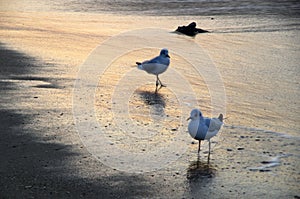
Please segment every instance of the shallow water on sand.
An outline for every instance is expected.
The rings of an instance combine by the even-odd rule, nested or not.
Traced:
[[[185,102],[193,106],[197,106],[203,111],[204,115],[211,116],[217,116],[218,112],[214,112],[212,109],[215,105],[212,96],[216,85],[211,85],[217,78],[220,72],[226,95],[226,106],[224,109],[226,116],[226,123],[233,126],[247,128],[276,132],[294,136],[299,136],[299,96],[300,92],[299,87],[299,68],[297,65],[299,58],[298,54],[300,47],[298,42],[299,40],[297,25],[290,30],[285,30],[281,31],[273,30],[264,32],[263,25],[257,28],[252,24],[234,26],[230,28],[223,29],[221,24],[233,25],[235,20],[230,19],[215,22],[205,21],[205,23],[209,23],[214,25],[214,29],[211,34],[199,35],[194,38],[185,38],[181,35],[175,36],[171,32],[169,38],[173,37],[184,38],[187,43],[180,43],[180,48],[190,50],[191,56],[186,57],[179,52],[170,44],[171,63],[170,68],[180,74],[185,81],[187,81],[196,97],[197,105],[190,102]],[[107,77],[116,82],[115,86],[119,86],[118,82],[129,70],[120,70],[120,68],[133,66],[136,60],[143,60],[158,55],[159,48],[149,49],[140,49],[141,54],[133,55],[127,54],[117,58],[109,69]],[[187,89],[187,87],[182,87],[176,86],[183,84],[182,79],[174,78],[173,72],[167,72],[160,76],[164,83],[175,85],[166,87],[169,89]],[[140,85],[149,84],[155,88],[155,77],[145,73],[136,69],[136,73],[143,78],[147,78],[147,81],[143,80],[132,79],[132,86],[136,85],[135,81],[140,81]],[[167,40],[165,35],[168,30],[163,30],[161,34],[157,31],[155,39],[162,43]],[[216,71],[215,76],[207,76],[205,70]],[[193,51],[202,51],[201,58],[192,55]],[[112,86],[111,90],[116,88],[106,80],[106,83],[99,83],[100,85]],[[199,49],[193,49],[190,42],[194,42],[199,45]],[[162,96],[167,89],[162,88],[160,92]],[[124,45],[122,42],[114,45]],[[166,103],[164,108],[171,104]],[[132,41],[136,40],[133,35]],[[275,27],[269,27],[268,30]],[[250,32],[245,30],[253,30]]]
[[[169,31],[169,35],[173,37],[172,30],[176,29],[177,25],[183,25],[192,20],[197,21],[199,27],[211,31],[211,33],[199,35],[194,38],[177,35],[179,39],[187,41],[180,48],[189,50],[191,44],[197,44],[204,57],[197,57],[189,56],[187,60],[180,52],[170,49],[170,54],[172,55],[170,67],[183,76],[190,84],[197,96],[198,106],[207,116],[214,116],[219,114],[211,112],[212,104],[210,100],[212,91],[207,90],[207,79],[200,73],[195,73],[194,69],[213,65],[220,75],[225,86],[226,100],[226,123],[231,125],[255,128],[299,136],[299,70],[297,63],[299,63],[299,27],[297,19],[286,19],[263,17],[258,18],[250,17],[219,17],[212,20],[206,17],[194,17],[190,18],[168,17],[169,18],[131,16],[91,15],[57,14],[53,13],[37,14],[25,13],[21,16],[13,17],[8,13],[2,13],[3,19],[1,35],[2,41],[22,49],[30,54],[36,55],[43,59],[53,60],[53,57],[71,64],[80,65],[88,56],[92,49],[99,45],[108,38],[123,32],[131,31],[137,28],[156,28],[165,30],[164,34]],[[137,61],[148,59],[158,54],[159,46],[150,50],[146,46],[141,48],[141,54],[131,58],[123,56],[125,60],[121,65],[125,67],[130,67]],[[166,84],[180,85],[182,83],[172,77],[169,71],[160,76]],[[167,41],[166,35],[157,35],[154,40],[159,43]],[[155,78],[140,71],[136,72],[142,76],[150,79],[146,83],[154,82]],[[61,42],[65,43],[64,50],[60,52]],[[134,36],[129,40],[134,44],[135,38],[142,37]],[[113,76],[112,79],[119,80],[117,76]],[[71,70],[76,73],[76,67]],[[50,21],[44,20],[51,17]],[[118,68],[112,72],[116,73]],[[176,43],[172,43],[176,48]],[[117,49],[119,44],[115,44]]]
[[[159,27],[164,32],[161,38],[159,34],[155,37],[157,44],[166,40],[165,34],[185,40],[187,44],[181,43],[181,49],[189,49],[191,43],[196,43],[203,52],[204,58],[189,56],[188,60],[178,52],[170,50],[171,60],[170,68],[182,75],[183,79],[188,82],[196,96],[197,106],[208,116],[215,116],[219,113],[212,113],[211,91],[204,76],[193,70],[206,65],[205,61],[209,62],[220,74],[224,85],[226,96],[226,124],[230,126],[254,129],[282,133],[294,136],[299,136],[299,68],[297,64],[299,60],[299,26],[297,21],[284,19],[243,17],[238,18],[228,17],[220,17],[213,20],[203,17],[193,17],[200,27],[211,31],[211,33],[198,35],[194,38],[177,35],[170,30],[175,29],[177,25],[182,25],[191,19],[180,19],[176,17],[161,18],[157,17],[137,17],[125,16],[121,17],[108,15],[84,15],[65,14],[70,23],[65,23],[67,19],[61,14],[46,13],[47,17],[53,19],[46,23],[44,14],[35,14],[36,19],[32,20],[32,15],[24,13],[23,17],[12,18],[9,13],[2,13],[8,20],[3,22],[2,36],[3,40],[40,57],[49,59],[56,57],[69,63],[78,64],[83,61],[94,46],[103,42],[105,38],[109,38],[111,32],[116,35],[121,32],[144,27]],[[100,82],[99,86],[106,85],[110,90],[104,89],[104,93],[111,93],[110,80],[117,82],[126,73],[127,67],[133,66],[136,61],[141,61],[157,55],[160,48],[149,48],[145,45],[138,54],[132,55],[137,49],[131,50],[126,54],[116,58],[112,66],[108,66],[110,70],[101,78],[110,77],[109,82],[104,84]],[[169,86],[161,89],[160,94],[165,98],[169,98],[163,93],[176,88],[169,85],[181,85],[180,79],[173,79],[171,70],[160,76],[162,81]],[[141,78],[147,78],[147,81],[140,81],[141,86],[148,85],[147,89],[151,92],[151,84],[154,88],[155,77],[135,69]],[[66,51],[58,53],[61,46],[58,41],[64,41]],[[53,39],[54,42],[45,44],[45,32],[48,39]],[[134,36],[130,39],[134,44],[135,38],[140,36]],[[166,103],[164,109],[174,105]],[[39,29],[33,28],[38,21]],[[97,107],[103,104],[96,102],[95,106]],[[186,117],[189,113],[184,113],[181,117]],[[126,70],[120,71],[122,65]],[[20,21],[17,27],[14,22]],[[29,35],[24,39],[23,34]],[[82,32],[78,31],[83,26]],[[47,45],[47,50],[42,49]],[[136,92],[143,90],[139,88]],[[125,21],[132,21],[126,24]],[[151,104],[146,107],[151,108]],[[97,63],[101,67],[101,63]]]

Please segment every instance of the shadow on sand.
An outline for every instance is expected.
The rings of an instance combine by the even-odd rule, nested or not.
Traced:
[[[161,117],[165,115],[164,109],[166,106],[166,100],[163,94],[147,91],[139,90],[137,92],[145,105],[149,107],[150,107],[150,115],[153,117],[157,116]]]
[[[138,93],[143,101],[144,101],[145,105],[159,105],[165,108],[166,104],[164,96],[162,94],[148,91],[145,91],[139,90]]]
[[[31,93],[24,93],[25,91],[13,84],[4,83],[0,83],[0,94],[1,98],[0,109],[0,132],[1,136],[0,143],[0,198],[121,198],[125,196],[130,198],[135,197],[151,197],[151,187],[143,176],[128,174],[116,171],[103,165],[90,156],[86,150],[82,147],[65,143],[58,138],[66,137],[70,134],[76,134],[75,130],[62,120],[42,114],[43,113],[59,111],[53,104],[45,105],[46,110],[36,109],[33,105],[23,106],[18,106],[23,101],[23,96],[27,96],[31,97]],[[0,76],[0,80],[6,80],[13,76],[30,76],[38,73],[35,59],[21,53],[6,48],[0,44],[0,70],[3,76]],[[67,110],[70,115],[72,110]],[[39,89],[49,89],[47,87]],[[71,116],[67,120],[72,120]],[[67,132],[68,127],[71,132]],[[66,123],[72,123],[72,121]]]

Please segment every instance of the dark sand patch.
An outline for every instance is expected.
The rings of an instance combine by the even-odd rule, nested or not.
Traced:
[[[0,143],[0,172],[1,176],[0,183],[0,198],[7,198],[92,198],[121,198],[122,196],[133,197],[143,197],[150,196],[151,188],[147,186],[143,177],[118,172],[104,166],[89,155],[85,149],[80,145],[80,141],[72,123],[71,109],[54,106],[62,101],[52,101],[52,104],[43,104],[40,96],[50,94],[46,91],[48,87],[41,86],[31,87],[20,87],[18,84],[6,82],[0,84],[1,107],[0,114],[0,132],[1,136]],[[32,81],[36,80],[43,81],[48,81],[48,79],[43,77],[35,77],[41,72],[40,63],[33,58],[19,52],[14,51],[1,46],[0,51],[1,63],[0,67],[1,75],[1,80],[14,79]],[[48,96],[48,98],[55,98],[55,95],[60,95],[61,89],[57,89]],[[62,85],[55,88],[60,88],[65,87],[67,85]],[[73,144],[70,143],[68,136],[72,140]],[[41,66],[50,66],[47,63]],[[43,105],[34,106],[41,103]],[[25,100],[23,96],[27,96]]]

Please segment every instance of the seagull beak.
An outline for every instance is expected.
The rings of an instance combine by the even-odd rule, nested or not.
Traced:
[[[186,121],[190,120],[191,118],[190,116],[189,119],[188,117]]]

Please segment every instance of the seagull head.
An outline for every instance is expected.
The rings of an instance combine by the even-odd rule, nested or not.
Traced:
[[[195,120],[199,119],[202,115],[201,111],[198,109],[193,109],[190,114],[190,117],[186,120],[192,119],[190,120]]]
[[[160,56],[165,57],[171,58],[170,57],[168,53],[168,49],[165,48],[160,51]]]

